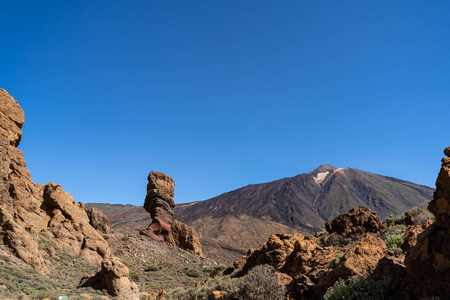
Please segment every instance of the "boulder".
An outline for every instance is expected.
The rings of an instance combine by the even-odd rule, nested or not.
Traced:
[[[330,233],[334,233],[334,232],[350,237],[355,237],[362,234],[367,233],[375,233],[379,232],[383,229],[383,225],[380,219],[376,213],[363,206],[358,207],[354,208],[347,213],[342,214],[338,216],[333,220],[326,223],[325,226],[326,230]]]
[[[87,217],[88,215],[90,225],[96,229],[96,230],[102,234],[108,234],[113,233],[113,231],[110,226],[110,222],[109,220],[103,212],[99,209],[94,207],[91,207],[86,209]]]
[[[129,270],[117,257],[112,257],[102,261],[101,268],[94,276],[87,276],[81,280],[80,285],[83,287],[91,287],[98,290],[102,290],[106,289],[111,296],[125,296],[131,300],[135,300],[139,299],[139,291],[137,285],[133,282],[129,280]]]

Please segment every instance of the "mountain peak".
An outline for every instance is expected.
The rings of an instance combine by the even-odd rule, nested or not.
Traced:
[[[310,172],[308,173],[311,174],[315,174],[330,171],[336,170],[337,168],[329,164],[324,164],[326,165],[321,165],[317,168]]]

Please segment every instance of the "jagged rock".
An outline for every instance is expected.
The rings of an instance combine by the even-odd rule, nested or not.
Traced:
[[[350,237],[354,237],[368,232],[375,233],[379,232],[383,229],[383,225],[381,221],[376,213],[363,206],[358,207],[354,208],[347,213],[342,214],[338,216],[333,220],[328,222],[325,224],[326,230],[330,233],[336,232]]]
[[[358,244],[347,250],[335,268],[321,277],[315,287],[316,298],[320,299],[325,293],[328,288],[334,284],[337,280],[342,279],[346,280],[354,276],[367,277],[376,267],[380,259],[389,255],[389,251],[386,246],[383,240],[368,233],[365,237],[362,238]]]
[[[428,227],[434,223],[434,220],[430,219],[426,220],[422,226],[423,231],[424,230],[428,228]]]
[[[407,252],[405,262],[407,270],[409,285],[416,297],[423,298],[438,297],[441,299],[449,299],[450,291],[450,220],[450,157],[442,158],[442,165],[436,183],[436,189],[433,199],[429,205],[429,210],[433,213],[436,218],[436,222],[431,225],[422,233],[418,235],[416,245]],[[450,146],[443,151],[446,156],[450,156]]]
[[[113,232],[110,226],[110,222],[109,220],[103,212],[99,209],[94,207],[91,207],[85,210],[88,216],[90,225],[93,227],[102,234],[108,234],[113,233]]]
[[[386,293],[386,296],[392,297],[395,300],[400,300],[409,299],[409,292],[406,279],[407,273],[405,266],[396,263],[391,259],[385,257],[380,259],[374,271],[369,275],[368,279],[372,280],[375,282],[380,282],[384,284],[384,289]]]
[[[50,217],[47,230],[55,239],[56,244],[63,248],[67,249],[74,253],[79,254],[91,262],[98,264],[105,258],[110,257],[111,251],[107,243],[99,233],[89,223],[89,219],[84,209],[84,204],[75,202],[72,196],[64,191],[61,186],[54,183],[50,183],[43,188],[43,201],[42,208]]]
[[[428,208],[433,214],[436,218],[436,220],[450,235],[450,157],[442,158],[442,164],[436,183],[436,189],[434,194],[433,199],[429,204]],[[448,146],[444,151],[448,157],[450,151]]]
[[[401,246],[402,250],[406,253],[417,243],[417,237],[420,233],[424,232],[423,231],[422,227],[416,225],[414,226],[408,226],[407,230],[406,231],[403,244]]]
[[[139,299],[139,291],[137,285],[129,280],[129,269],[116,257],[111,257],[102,261],[101,268],[95,275],[84,277],[79,284],[84,287],[91,287],[98,290],[106,289],[110,295],[114,296],[125,295],[128,299],[133,300]]]
[[[346,279],[352,276],[365,276],[374,270],[380,259],[388,255],[389,251],[386,246],[385,242],[381,238],[373,236],[372,234],[367,234],[359,243],[346,252],[334,270],[337,277]]]
[[[161,214],[171,219],[173,216],[175,204],[173,199],[174,195],[174,190],[175,184],[172,178],[167,175],[163,173],[153,171],[148,175],[147,195],[145,199],[144,207],[151,215],[152,219],[156,219],[159,214]]]
[[[322,247],[316,244],[313,238],[295,233],[294,235],[282,234],[276,234],[271,236],[268,241],[262,244],[255,250],[251,249],[247,255],[235,262],[235,266],[242,265],[242,261],[245,261],[241,269],[244,274],[257,265],[269,264],[279,271],[285,274],[282,278],[283,282],[287,282],[288,292],[293,296],[308,299],[314,298],[314,293],[315,285],[323,274],[329,272],[328,266],[331,260],[337,256],[337,252],[330,247]]]
[[[171,245],[181,248],[198,255],[203,256],[202,250],[199,238],[195,230],[187,225],[176,220],[172,221],[175,206],[173,197],[175,184],[172,178],[163,173],[152,171],[148,177],[147,193],[144,204],[144,208],[151,214],[152,222],[146,230],[140,232],[160,242],[164,242]]]
[[[0,209],[0,223],[3,233],[3,242],[11,248],[16,255],[39,272],[44,273],[49,273],[49,271],[44,260],[40,254],[37,243],[31,238],[29,234],[21,225],[17,224],[5,207],[1,206]]]
[[[0,89],[0,235],[3,239],[3,243],[9,247],[15,255],[41,273],[48,273],[49,270],[41,254],[46,255],[47,251],[39,251],[38,244],[39,233],[51,239],[55,247],[67,249],[74,254],[79,255],[93,263],[99,264],[103,261],[104,274],[112,278],[111,291],[126,289],[120,287],[130,285],[128,278],[128,269],[123,274],[119,272],[120,266],[116,264],[117,259],[111,256],[111,251],[107,243],[96,229],[90,225],[83,203],[76,203],[71,195],[65,192],[61,186],[51,182],[46,185],[33,183],[30,173],[27,169],[23,154],[17,147],[21,141],[22,135],[21,129],[24,123],[24,114],[17,101],[12,98],[5,90]],[[50,255],[55,255],[56,250],[52,247],[53,251],[49,248]],[[115,273],[120,274],[118,278]]]
[[[200,256],[203,256],[202,248],[200,242],[199,238],[195,230],[183,223],[173,219],[172,223],[171,230],[168,240],[169,243],[177,247],[187,250],[192,253],[194,253]]]

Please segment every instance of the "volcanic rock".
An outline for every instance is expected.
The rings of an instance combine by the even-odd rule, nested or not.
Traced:
[[[422,229],[422,227],[416,225],[414,226],[408,226],[407,230],[406,231],[403,244],[401,246],[402,250],[406,253],[417,243],[417,236],[421,233],[422,233],[424,229]]]
[[[110,295],[114,296],[125,295],[128,299],[132,299],[134,300],[139,299],[139,291],[137,285],[129,280],[129,269],[116,257],[112,257],[102,261],[101,268],[95,275],[86,277],[81,280],[80,285],[84,287],[91,287],[98,290],[106,289]]]
[[[409,284],[416,297],[423,298],[437,297],[441,299],[449,299],[450,291],[450,212],[450,157],[442,158],[442,165],[436,183],[436,189],[433,199],[429,205],[429,210],[433,213],[436,218],[436,222],[431,225],[422,233],[418,235],[416,245],[407,252],[405,262],[408,275]],[[450,146],[443,151],[445,155],[450,156]]]
[[[242,268],[242,274],[246,273],[255,266],[260,265],[268,264],[272,266],[277,270],[285,274],[283,277],[283,282],[289,282],[288,291],[291,295],[301,296],[310,299],[314,294],[315,285],[318,281],[319,277],[328,272],[328,266],[331,260],[338,255],[331,247],[322,247],[316,244],[313,238],[296,233],[292,235],[284,234],[276,234],[271,236],[269,240],[256,249],[250,249],[248,255],[235,262],[235,268],[242,264],[243,259],[245,262]]]
[[[90,221],[84,209],[84,203],[76,203],[71,195],[65,192],[61,186],[52,182],[46,185],[33,183],[30,173],[27,169],[23,154],[17,147],[21,141],[22,135],[21,129],[24,123],[24,114],[17,101],[12,98],[5,90],[0,89],[0,235],[3,239],[3,243],[9,247],[14,254],[39,272],[44,273],[50,273],[46,262],[43,258],[38,247],[38,240],[41,236],[45,236],[53,242],[55,247],[63,248],[86,259],[92,263],[99,264],[104,261],[105,268],[109,265],[105,262],[118,260],[111,256],[111,250],[99,232],[90,225]],[[128,271],[117,280],[122,284],[129,284]]]
[[[148,177],[147,193],[144,204],[145,210],[151,214],[152,221],[148,228],[140,233],[162,242],[181,248],[198,255],[203,256],[202,250],[198,235],[194,229],[178,221],[172,221],[175,205],[173,197],[175,184],[172,178],[163,173],[152,171]]]
[[[336,232],[343,235],[350,237],[355,237],[369,232],[373,233],[377,233],[383,229],[383,225],[376,212],[370,211],[367,207],[360,206],[350,210],[348,213],[345,213],[338,216],[333,220],[328,222],[325,224],[326,230],[330,233]]]
[[[168,243],[180,248],[184,249],[192,253],[198,254],[199,256],[203,256],[202,248],[196,231],[192,228],[183,223],[176,220],[172,221],[171,231],[168,238]]]
[[[93,227],[102,234],[108,234],[113,233],[113,232],[110,226],[110,222],[106,215],[99,209],[94,207],[86,208],[86,212],[88,216],[90,225]]]
[[[388,296],[398,300],[409,299],[409,292],[406,279],[407,273],[405,266],[396,263],[391,259],[385,257],[380,259],[374,271],[369,275],[368,279],[376,282],[380,282],[384,283],[384,289]]]

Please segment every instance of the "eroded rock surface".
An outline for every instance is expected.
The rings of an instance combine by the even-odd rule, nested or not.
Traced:
[[[106,234],[113,233],[113,230],[111,229],[110,222],[106,215],[99,209],[94,207],[91,207],[85,210],[89,219],[89,222],[91,225],[93,227],[102,234]]]
[[[147,229],[140,232],[158,241],[166,243],[186,250],[193,253],[203,256],[202,250],[198,235],[194,229],[181,222],[172,219],[175,205],[173,197],[175,184],[172,178],[163,173],[152,171],[148,177],[147,193],[144,204],[144,208],[151,214],[152,222]]]
[[[326,230],[330,233],[334,233],[334,232],[351,237],[354,237],[366,233],[375,233],[379,232],[383,229],[383,225],[380,219],[376,213],[363,206],[358,207],[354,208],[347,213],[342,214],[338,216],[333,220],[326,223],[325,226]]]
[[[63,248],[76,255],[80,255],[92,263],[99,264],[103,261],[113,260],[110,248],[99,232],[90,225],[90,221],[84,209],[84,203],[76,203],[71,195],[65,192],[61,186],[52,182],[46,185],[33,183],[30,173],[27,169],[23,154],[17,147],[21,141],[22,135],[21,129],[24,123],[24,114],[17,101],[12,98],[5,90],[0,89],[0,235],[3,239],[3,243],[9,247],[15,255],[41,273],[49,273],[48,263],[44,260],[38,246],[40,235],[48,236],[54,243],[55,247]],[[128,280],[128,272],[126,276],[120,277],[120,282],[124,283]]]
[[[88,286],[100,290],[106,289],[111,296],[125,296],[129,299],[133,299],[134,300],[139,299],[139,291],[137,285],[129,280],[129,270],[117,257],[111,257],[102,261],[100,270],[95,275],[86,277],[81,280],[80,285],[86,287]]]
[[[427,227],[424,232],[418,235],[416,245],[410,249],[406,256],[405,262],[407,269],[409,284],[416,297],[438,297],[441,299],[449,299],[450,291],[450,187],[450,157],[442,158],[442,165],[436,183],[436,189],[433,199],[429,205],[429,210],[433,213],[436,218],[436,222]],[[443,151],[446,156],[450,156],[450,146]]]

